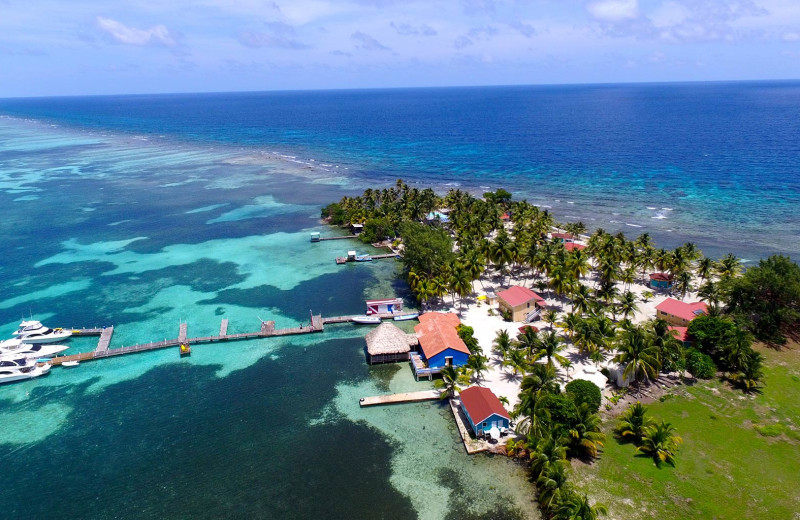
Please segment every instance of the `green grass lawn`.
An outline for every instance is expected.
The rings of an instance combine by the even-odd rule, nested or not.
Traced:
[[[659,470],[650,459],[638,454],[632,444],[622,444],[610,433],[616,421],[606,421],[605,428],[608,438],[600,460],[591,465],[573,464],[575,484],[593,500],[602,502],[610,508],[608,517],[620,520],[649,519],[800,519],[800,347],[794,344],[792,349],[779,352],[759,348],[766,357],[764,394],[748,396],[720,381],[702,381],[694,386],[677,387],[672,397],[649,405],[650,416],[671,422],[684,441],[677,455],[676,468],[665,464]]]

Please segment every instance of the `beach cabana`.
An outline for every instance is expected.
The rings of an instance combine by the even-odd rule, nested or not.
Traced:
[[[533,291],[525,287],[519,286],[512,286],[512,287],[497,294],[500,310],[510,312],[512,316],[512,321],[517,322],[527,322],[534,321],[538,316],[542,308],[546,307],[546,302],[542,297]]]
[[[366,334],[367,363],[373,364],[402,361],[408,361],[411,349],[418,344],[418,338],[413,334],[407,334],[391,323],[383,323]]]
[[[403,302],[402,298],[393,298],[391,299],[367,300],[366,303],[367,308],[366,313],[367,315],[391,313],[402,311],[403,307]]]
[[[419,316],[419,324],[413,327],[419,339],[421,358],[410,355],[417,380],[421,374],[430,377],[434,374],[439,373],[444,366],[462,366],[466,365],[470,352],[467,346],[458,335],[456,328],[460,323],[458,316],[453,313],[427,312]]]
[[[494,428],[499,433],[509,428],[510,417],[497,396],[488,388],[473,386],[460,392],[461,407],[476,436],[487,434]]]
[[[658,273],[652,273],[649,275],[650,279],[650,287],[656,289],[667,290],[672,289],[673,285],[673,276],[668,273],[656,272]]]
[[[357,223],[355,224],[351,224],[351,229],[352,233],[357,235],[363,232],[364,227],[363,224],[359,224]]]
[[[672,298],[668,298],[656,306],[656,317],[664,320],[673,325],[681,327],[687,327],[692,320],[699,316],[707,314],[707,305],[703,302],[686,303]]]

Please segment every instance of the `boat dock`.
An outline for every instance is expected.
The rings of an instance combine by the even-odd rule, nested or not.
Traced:
[[[467,453],[471,455],[480,452],[491,451],[493,446],[486,441],[473,438],[465,418],[459,408],[460,402],[453,398],[449,399],[449,405],[454,417],[455,422]]]
[[[397,253],[387,253],[389,254],[367,255],[359,255],[367,258],[360,260],[356,258],[350,256],[344,257],[336,257],[335,260],[336,264],[340,265],[352,262],[359,262],[376,260],[392,258],[399,258],[402,256]]]
[[[441,390],[427,390],[422,391],[403,393],[366,397],[360,399],[359,403],[361,407],[392,404],[396,404],[418,402],[435,400],[439,400],[441,395]]]
[[[141,344],[110,348],[110,344],[114,331],[114,326],[88,328],[74,328],[70,329],[75,336],[99,336],[97,347],[93,351],[77,354],[52,357],[50,365],[58,365],[67,361],[84,361],[153,350],[192,344],[242,340],[284,336],[323,332],[325,324],[351,323],[355,316],[324,317],[310,313],[310,323],[294,327],[277,329],[274,321],[262,321],[259,331],[232,334],[228,333],[229,319],[221,319],[219,334],[215,336],[188,337],[188,323],[180,322],[177,338]],[[391,319],[395,317],[410,316],[417,313],[382,313],[373,315],[385,319]]]

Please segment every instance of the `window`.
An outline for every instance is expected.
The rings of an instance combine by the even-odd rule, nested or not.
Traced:
[[[483,421],[482,426],[485,427],[487,426],[487,422],[484,422]]]

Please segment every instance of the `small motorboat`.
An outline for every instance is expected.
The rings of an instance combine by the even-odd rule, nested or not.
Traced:
[[[408,314],[396,316],[392,319],[395,321],[404,321],[416,319],[419,317],[419,313],[411,313],[413,314]]]
[[[380,324],[382,321],[380,317],[374,316],[353,316],[351,319],[352,322],[358,324]]]
[[[81,363],[80,362],[76,360],[71,360],[73,361],[66,361],[60,364],[63,366],[66,367],[75,367],[79,365]]]

